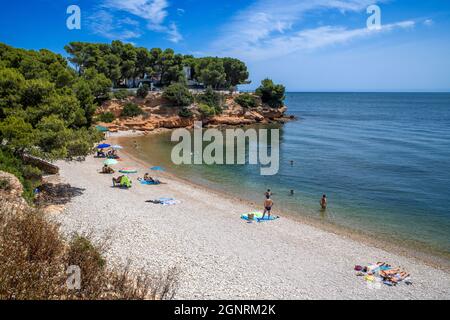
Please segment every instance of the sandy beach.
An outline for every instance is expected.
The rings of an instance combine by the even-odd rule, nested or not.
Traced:
[[[261,209],[243,201],[239,201],[182,181],[162,173],[159,177],[168,184],[156,186],[141,185],[136,179],[148,170],[145,165],[130,158],[124,149],[121,161],[115,168],[130,166],[136,167],[140,173],[132,176],[133,188],[126,190],[112,187],[111,176],[98,173],[103,161],[89,156],[84,162],[58,162],[62,182],[70,183],[74,187],[82,189],[82,194],[73,198],[60,213],[55,213],[51,216],[61,223],[62,230],[68,234],[72,232],[91,232],[98,237],[109,237],[110,247],[107,254],[112,263],[124,264],[130,261],[133,268],[143,268],[149,272],[158,272],[174,266],[178,267],[180,284],[176,299],[450,299],[450,274],[413,259],[379,249],[340,235],[284,217],[272,222],[256,223],[247,223],[239,217],[243,213]],[[368,286],[362,277],[357,277],[353,269],[356,264],[365,264],[384,260],[395,266],[402,266],[411,273],[413,285],[401,284],[395,287],[382,286]],[[181,203],[171,206],[165,206],[144,202],[162,197],[176,198]]]

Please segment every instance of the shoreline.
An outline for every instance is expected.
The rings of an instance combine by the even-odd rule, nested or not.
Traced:
[[[91,232],[97,237],[109,236],[112,240],[107,256],[112,263],[125,264],[130,261],[134,268],[155,272],[174,266],[180,267],[181,281],[177,299],[360,299],[368,296],[372,299],[450,299],[450,274],[411,257],[397,254],[385,247],[381,249],[369,243],[285,216],[275,222],[246,224],[239,215],[257,208],[251,202],[186,181],[169,173],[162,173],[160,179],[168,183],[160,186],[142,186],[136,182],[137,175],[132,176],[133,186],[130,190],[111,188],[111,176],[101,175],[95,171],[101,167],[102,160],[88,157],[84,163],[60,162],[62,180],[84,190],[83,194],[68,203],[62,213],[52,215],[61,225],[63,233],[80,232]],[[412,274],[414,286],[400,285],[396,287],[383,286],[377,290],[368,287],[363,278],[355,276],[354,265],[382,261],[404,267]],[[122,160],[119,166],[136,166],[141,174],[150,165],[124,150],[121,154]],[[162,196],[174,197],[182,203],[172,206],[162,206],[145,203],[145,200],[157,198]],[[123,138],[123,134],[109,136],[108,141],[113,142]]]
[[[317,228],[321,230],[335,234],[342,237],[347,237],[355,241],[363,243],[404,256],[408,258],[416,259],[432,267],[437,268],[450,273],[450,258],[443,253],[431,249],[424,244],[414,244],[410,242],[403,245],[392,243],[388,240],[382,239],[381,235],[375,235],[367,236],[363,230],[357,230],[328,221],[319,220],[309,216],[301,214],[301,207],[298,211],[280,210],[276,209],[278,214],[288,219]],[[236,201],[254,207],[257,211],[261,210],[260,205],[251,200],[240,197],[213,187],[190,181],[185,178],[166,172],[165,175],[169,176],[173,179],[200,189],[207,192],[212,192],[231,201]],[[113,144],[121,144],[122,139],[128,139],[134,137],[139,137],[149,135],[130,131],[114,133],[108,140]],[[133,161],[145,166],[145,160],[141,159],[130,151],[122,150],[122,154]],[[169,129],[163,129],[149,134],[156,135],[172,130]]]

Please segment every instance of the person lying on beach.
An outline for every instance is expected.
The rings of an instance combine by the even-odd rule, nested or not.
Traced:
[[[122,175],[116,178],[113,177],[112,180],[114,188],[116,185],[120,185],[121,183],[121,181],[124,176],[125,175]]]
[[[104,158],[106,156],[103,149],[99,149],[97,152],[97,157]]]
[[[266,212],[268,213],[268,217],[270,218],[271,214],[271,210],[273,206],[273,201],[270,197],[270,195],[266,195],[266,200],[264,202],[264,211],[261,220],[264,219]]]
[[[115,173],[114,169],[113,169],[107,165],[105,164],[102,168],[101,173],[106,174],[111,174]]]
[[[324,211],[327,207],[327,198],[325,194],[322,197],[322,198],[320,202],[321,207]]]

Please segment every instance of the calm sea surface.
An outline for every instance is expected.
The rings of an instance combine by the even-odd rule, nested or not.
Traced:
[[[138,144],[135,154],[151,163],[165,166],[172,172],[192,181],[245,198],[261,202],[266,189],[271,188],[274,193],[275,208],[319,219],[394,241],[420,245],[450,255],[450,94],[404,93],[288,93],[286,101],[290,113],[299,117],[298,121],[291,122],[280,127],[280,170],[276,176],[260,176],[259,166],[251,165],[233,166],[207,165],[191,165],[175,166],[170,162],[171,143],[169,133],[158,136],[137,138],[123,142],[131,149],[135,140]],[[323,193],[328,194],[329,208],[325,213],[319,210],[319,201]],[[291,189],[295,190],[294,196],[288,195]]]

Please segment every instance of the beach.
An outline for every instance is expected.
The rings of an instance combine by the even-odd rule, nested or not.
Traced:
[[[166,184],[155,186],[141,185],[137,180],[138,175],[132,175],[133,187],[128,190],[112,187],[111,176],[98,173],[103,161],[90,156],[83,162],[57,162],[60,169],[60,180],[82,190],[81,195],[75,197],[64,208],[62,212],[52,213],[51,217],[60,223],[62,231],[68,235],[74,232],[91,234],[96,238],[109,240],[109,247],[107,253],[110,263],[121,265],[130,263],[133,270],[144,270],[150,273],[163,272],[169,268],[176,267],[179,273],[179,287],[175,299],[450,299],[450,274],[417,260],[367,245],[359,241],[284,217],[275,221],[258,223],[247,223],[240,218],[240,214],[262,209],[249,203],[183,181],[165,173],[157,174]],[[385,261],[395,266],[402,266],[411,274],[413,285],[400,284],[396,287],[368,285],[362,277],[357,277],[353,269],[355,265],[364,265],[378,261]],[[137,167],[141,176],[148,171],[149,164],[141,163],[122,150],[120,167]],[[166,206],[145,202],[159,197],[170,197],[180,201],[177,205]]]

